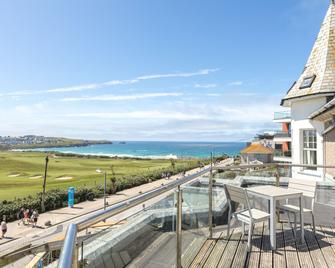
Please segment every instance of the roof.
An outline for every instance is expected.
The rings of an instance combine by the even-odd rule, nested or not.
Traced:
[[[328,118],[328,117],[333,115],[334,113],[335,115],[335,98],[333,99],[320,108],[312,113],[309,117],[309,119],[311,119],[323,121]]]
[[[274,149],[266,147],[263,145],[258,143],[254,143],[244,149],[239,153],[244,154],[273,154]]]
[[[281,102],[285,106],[286,101],[290,99],[323,94],[335,93],[335,53],[334,49],[335,45],[335,4],[333,0],[330,3],[327,13],[321,26],[321,28],[306,65],[302,73],[296,83],[295,82]]]
[[[330,132],[335,129],[335,126],[333,125],[329,127],[324,131],[323,131],[322,135],[326,135],[327,134]]]

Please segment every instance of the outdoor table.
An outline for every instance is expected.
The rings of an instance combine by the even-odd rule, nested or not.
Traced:
[[[257,186],[248,188],[248,194],[259,197],[265,199],[269,201],[269,207],[270,219],[269,223],[270,237],[271,246],[274,251],[276,248],[276,205],[277,201],[289,199],[299,199],[300,215],[301,241],[304,241],[304,230],[303,207],[303,194],[301,191],[273,186]]]

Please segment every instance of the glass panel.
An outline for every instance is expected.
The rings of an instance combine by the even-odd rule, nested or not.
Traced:
[[[84,241],[80,250],[79,258],[83,267],[125,267],[130,264],[134,264],[137,267],[152,267],[158,263],[164,263],[169,266],[175,265],[176,257],[176,244],[175,225],[176,213],[174,191],[157,197],[116,216],[109,219],[104,223],[100,223],[94,228],[89,228],[88,232],[93,235]]]
[[[183,195],[182,218],[182,267],[188,267],[195,257],[198,251],[197,251],[207,239],[209,234],[208,230],[209,216],[209,192],[208,188],[209,178],[209,174],[207,174],[187,185],[183,186],[182,190]],[[217,205],[216,202],[217,189],[213,186],[213,213],[215,213]],[[219,204],[225,204],[224,196],[219,199]]]

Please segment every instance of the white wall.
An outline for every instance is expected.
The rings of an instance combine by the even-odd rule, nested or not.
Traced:
[[[292,129],[291,131],[292,135],[292,164],[303,164],[302,147],[302,129],[315,129],[317,132],[317,164],[323,165],[323,140],[322,133],[324,129],[323,123],[309,120],[308,118],[310,114],[323,106],[326,102],[326,97],[314,97],[314,98],[302,100],[297,100],[291,103],[291,111],[292,121],[291,125]],[[292,177],[299,178],[309,180],[316,180],[320,181],[323,177],[323,170],[319,169],[316,171],[309,170],[305,170],[296,167],[292,169]]]

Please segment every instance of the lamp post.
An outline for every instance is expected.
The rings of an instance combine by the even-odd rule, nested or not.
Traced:
[[[100,169],[96,169],[96,172],[102,174],[104,174],[104,211],[106,208],[107,203],[106,200],[106,179],[107,175],[106,171],[104,171]]]
[[[45,168],[43,184],[42,198],[41,203],[41,208],[42,212],[45,212],[45,198],[46,184],[47,174],[49,158],[47,154],[46,156],[45,161]]]

